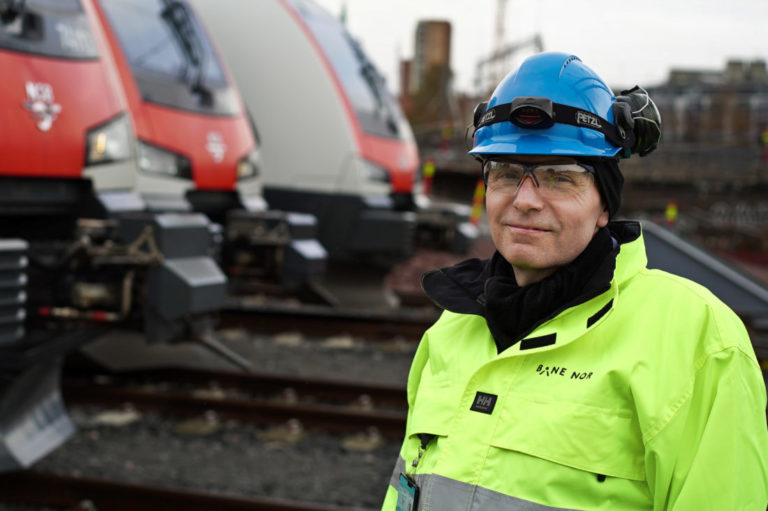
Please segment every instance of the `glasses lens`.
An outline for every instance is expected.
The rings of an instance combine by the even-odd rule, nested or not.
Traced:
[[[562,164],[546,164],[537,166],[534,172],[541,187],[557,192],[569,192],[581,189],[587,185],[590,178],[588,169],[580,165],[573,163]]]
[[[525,169],[523,165],[507,161],[503,161],[487,160],[484,166],[484,171],[488,188],[495,190],[516,189],[525,173]]]
[[[589,185],[591,170],[588,166],[575,163],[549,163],[529,165],[507,161],[487,160],[484,166],[484,172],[489,190],[515,193],[520,186],[526,173],[531,172],[535,175],[534,185],[538,186],[541,193],[567,194],[583,188]]]

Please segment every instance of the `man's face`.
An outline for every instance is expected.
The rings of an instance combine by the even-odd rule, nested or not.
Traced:
[[[489,184],[486,194],[486,209],[493,241],[498,251],[513,267],[518,284],[522,286],[539,281],[573,260],[581,253],[591,240],[598,228],[608,225],[609,216],[602,203],[594,178],[590,175],[582,186],[577,186],[567,193],[553,194],[538,188],[532,178],[527,176],[522,181],[519,188],[498,190]],[[514,155],[509,160],[528,164],[553,162],[572,163],[577,160],[562,157]]]

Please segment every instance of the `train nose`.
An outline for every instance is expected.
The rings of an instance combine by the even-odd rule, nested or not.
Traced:
[[[399,170],[391,171],[391,178],[392,190],[394,194],[403,193],[412,193],[415,181],[415,169],[409,169],[405,170]]]

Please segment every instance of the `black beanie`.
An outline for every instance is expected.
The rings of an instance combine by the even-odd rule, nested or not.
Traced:
[[[598,189],[611,219],[615,219],[614,218],[621,205],[621,195],[624,179],[619,168],[617,159],[602,159],[590,163],[595,169],[595,175]]]

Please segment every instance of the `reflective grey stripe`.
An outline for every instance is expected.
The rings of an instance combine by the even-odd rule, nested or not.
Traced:
[[[399,486],[399,475],[405,471],[405,461],[402,456],[398,456],[398,459],[395,466],[390,479],[389,484],[397,490]]]
[[[471,509],[473,511],[534,511],[555,510],[574,511],[573,509],[547,506],[524,500],[483,488],[476,487]],[[471,486],[444,478],[440,478],[453,485],[460,485]],[[438,490],[442,492],[446,490]]]
[[[465,483],[434,474],[415,474],[414,479],[420,489],[420,497],[418,507],[418,511],[578,511],[570,508],[550,507],[514,497],[498,492]],[[405,472],[406,461],[400,455],[389,482],[396,490],[399,486],[399,475]]]

